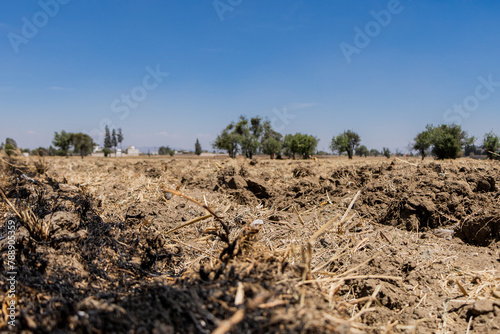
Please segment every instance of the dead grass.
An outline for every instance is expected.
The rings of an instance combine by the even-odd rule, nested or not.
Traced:
[[[326,192],[321,200],[314,205],[286,207],[280,210],[273,206],[253,205],[238,205],[230,198],[209,188],[198,188],[200,180],[216,179],[217,172],[223,168],[232,167],[238,170],[245,162],[229,160],[188,160],[180,162],[172,159],[143,162],[139,160],[123,160],[117,169],[117,159],[89,160],[82,167],[80,159],[47,159],[40,168],[50,176],[77,186],[81,191],[102,203],[98,213],[105,222],[126,221],[127,208],[151,202],[162,203],[170,208],[175,217],[185,216],[187,221],[176,221],[158,228],[168,248],[186,247],[185,261],[175,270],[186,277],[197,274],[202,266],[216,270],[221,252],[240,243],[238,252],[251,261],[247,265],[249,273],[257,266],[256,261],[265,253],[294,268],[298,268],[300,275],[284,278],[275,284],[290,284],[293,290],[288,293],[298,298],[298,309],[307,309],[317,299],[325,300],[329,310],[320,310],[325,322],[335,326],[345,325],[354,333],[368,332],[387,333],[403,332],[417,333],[418,327],[430,323],[444,331],[451,326],[447,311],[451,305],[471,304],[480,299],[499,300],[500,278],[498,270],[494,266],[481,270],[473,269],[456,257],[461,255],[440,238],[421,239],[419,232],[414,233],[376,224],[371,217],[362,217],[352,208],[363,192],[353,190],[335,203]],[[320,160],[314,161],[260,161],[258,166],[264,171],[253,174],[264,178],[268,175],[284,175],[273,187],[283,190],[296,182],[291,170],[299,164],[316,170],[342,168],[354,174],[362,166],[367,164],[366,160]],[[288,305],[293,298],[286,296],[257,296],[248,300],[242,292],[243,285],[238,285],[234,304],[241,307],[219,325],[213,333],[225,333],[239,324],[248,313],[256,309],[272,309]],[[374,261],[385,261],[392,253],[408,260],[421,275],[439,265],[441,269],[434,285],[424,281],[407,281],[407,277],[386,273],[379,267],[373,270]],[[387,285],[395,284],[418,300],[415,304],[395,308],[392,320],[382,323],[367,323],[369,313],[385,314],[387,307],[382,301]],[[47,240],[50,226],[42,226],[26,206],[11,204],[2,192],[3,199],[19,217],[37,240]],[[428,300],[442,294],[446,297],[447,304],[438,312],[435,307],[428,316],[413,320],[396,320],[398,312],[428,307]],[[384,158],[368,163],[385,164],[394,163],[394,169],[407,168],[410,181],[420,159],[388,160]],[[360,297],[351,286],[368,280],[377,280],[378,284],[370,295]],[[441,162],[443,170],[456,169],[463,162]],[[248,227],[257,219],[265,221],[262,226],[253,230]],[[148,177],[147,168],[154,168],[159,177]],[[141,224],[153,224],[157,218],[144,218]],[[346,174],[339,177],[348,184],[350,176]],[[237,255],[232,248],[226,262]],[[489,170],[496,166],[486,163],[482,168]],[[166,193],[177,195],[167,200]],[[186,178],[192,178],[195,183],[190,185]]]

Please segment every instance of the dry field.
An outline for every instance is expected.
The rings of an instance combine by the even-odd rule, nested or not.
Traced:
[[[341,158],[295,161],[166,158],[106,159],[85,158],[9,159],[3,156],[0,160],[0,186],[5,195],[0,202],[0,283],[0,330],[52,333],[65,332],[90,333],[122,332],[145,333],[500,333],[500,163],[462,159],[454,161],[373,158],[348,160]],[[16,328],[7,327],[7,228],[9,220],[17,223],[17,301]]]

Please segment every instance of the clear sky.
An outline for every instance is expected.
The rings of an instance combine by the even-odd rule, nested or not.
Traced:
[[[201,0],[197,1],[123,0],[48,0],[34,1],[0,0],[0,138],[13,137],[21,147],[50,146],[54,131],[87,132],[102,145],[102,138],[99,134],[105,124],[124,130],[124,144],[138,147],[167,145],[177,148],[193,149],[196,137],[206,149],[222,129],[241,114],[251,117],[257,115],[268,118],[282,134],[300,132],[316,135],[320,140],[318,149],[328,149],[332,136],[348,129],[356,130],[368,147],[406,150],[407,145],[426,124],[460,123],[468,133],[479,137],[491,130],[500,135],[500,1],[419,1],[415,0],[367,1]]]

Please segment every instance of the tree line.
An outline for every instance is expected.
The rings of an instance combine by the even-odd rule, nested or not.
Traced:
[[[19,148],[13,138],[7,138],[5,142],[0,144],[0,150],[2,150],[8,155],[18,155],[22,153],[29,153],[33,155],[44,156],[61,156],[78,155],[82,157],[82,158],[92,152],[94,145],[92,138],[88,135],[83,133],[75,133],[65,132],[64,130],[59,133],[55,132],[53,141],[51,146],[47,148],[43,147],[39,147],[32,150]]]
[[[238,153],[250,158],[259,153],[268,154],[271,159],[280,158],[284,155],[294,159],[299,156],[306,160],[315,154],[319,140],[315,136],[299,133],[282,135],[273,129],[270,121],[264,121],[258,116],[248,119],[241,115],[237,122],[232,122],[224,128],[213,143],[213,148],[226,151],[231,158],[235,158]],[[410,149],[417,152],[423,159],[430,154],[438,159],[455,159],[462,155],[481,154],[483,149],[489,159],[499,158],[500,140],[498,136],[492,132],[487,133],[480,145],[476,145],[476,138],[468,136],[466,132],[462,130],[461,126],[455,124],[449,125],[442,125],[437,126],[429,125],[415,137]],[[392,155],[391,151],[385,147],[380,151],[373,149],[369,150],[365,145],[361,145],[361,136],[352,130],[347,130],[331,138],[330,150],[340,155],[344,153],[351,159],[354,155],[363,156],[377,156],[382,155],[388,158]]]
[[[242,115],[237,122],[232,122],[224,128],[213,143],[213,148],[226,151],[231,158],[235,158],[238,153],[240,153],[248,158],[252,158],[256,154],[261,153],[269,155],[271,159],[280,159],[283,155],[294,160],[297,156],[306,160],[316,153],[319,140],[316,136],[301,133],[289,134],[283,135],[273,129],[270,121],[264,121],[258,116],[248,119]],[[347,130],[332,139],[330,146],[331,150],[340,154],[346,153],[351,160],[354,154],[361,156],[377,156],[383,154],[389,157],[391,153],[388,148],[384,148],[382,153],[375,149],[369,150],[363,145],[360,146],[360,136],[352,130]]]
[[[431,125],[427,125],[425,130],[421,132],[415,137],[412,149],[418,152],[423,159],[427,156],[431,155],[439,159],[455,159],[462,155],[466,156],[485,153],[489,159],[498,159],[500,156],[497,151],[500,149],[500,140],[498,136],[491,131],[485,135],[480,145],[476,145],[476,138],[467,134],[460,126],[455,124],[447,125],[442,125],[437,126]]]
[[[308,159],[317,153],[318,137],[301,133],[283,135],[273,129],[270,121],[264,120],[258,116],[248,119],[241,115],[237,122],[232,122],[223,129],[212,144],[213,148],[226,151],[231,158],[235,158],[238,153],[250,158],[260,153],[269,155],[271,159],[278,159],[284,156],[294,159],[298,157]],[[455,124],[435,126],[431,124],[426,126],[425,130],[417,134],[410,146],[411,150],[416,151],[423,159],[427,156],[433,156],[438,159],[455,159],[460,156],[484,154],[491,159],[499,159],[500,139],[494,132],[486,133],[480,144],[476,145],[477,139],[468,135],[460,126]],[[92,153],[95,143],[89,135],[82,133],[72,133],[64,131],[54,133],[53,145],[48,148],[39,147],[33,150],[19,149],[14,139],[8,138],[0,145],[0,149],[10,156],[25,152],[41,156],[51,156],[58,155],[62,156],[77,155],[83,157]],[[382,155],[388,158],[392,155],[391,151],[385,147],[380,151],[376,149],[368,149],[365,145],[361,145],[361,136],[352,130],[346,130],[332,138],[329,148],[340,155],[345,153],[351,160],[354,155],[360,156],[378,156]],[[106,157],[117,150],[118,144],[122,144],[124,137],[121,129],[111,130],[106,126],[105,131],[103,151]],[[161,146],[158,153],[162,155],[172,155],[176,152],[169,147]],[[194,153],[199,155],[203,152],[198,139],[196,139]]]
[[[292,158],[299,155],[306,159],[315,153],[318,141],[316,137],[300,133],[297,133],[293,135],[289,134],[285,136],[272,129],[270,121],[264,121],[259,116],[248,119],[244,116],[241,116],[237,122],[232,122],[218,135],[213,144],[213,148],[227,151],[231,158],[235,158],[238,153],[240,153],[248,158],[252,158],[255,154],[262,153],[270,155],[271,159],[277,158],[281,158],[282,154]]]

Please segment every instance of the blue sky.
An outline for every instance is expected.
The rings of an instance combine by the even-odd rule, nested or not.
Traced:
[[[470,134],[480,137],[491,130],[500,134],[500,42],[500,1],[366,1],[297,1],[231,0],[183,1],[51,0],[31,1],[0,0],[0,138],[13,137],[21,147],[50,146],[54,131],[87,132],[102,144],[100,133],[105,123],[124,130],[124,145],[147,146],[166,146],[193,149],[196,137],[206,149],[222,129],[241,114],[251,117],[257,115],[268,118],[282,134],[300,132],[316,135],[320,140],[318,149],[328,149],[332,136],[350,128],[359,133],[365,145],[379,149],[383,147],[405,150],[412,138],[428,124],[459,122]]]

